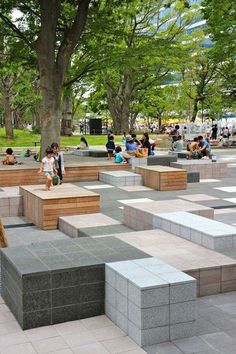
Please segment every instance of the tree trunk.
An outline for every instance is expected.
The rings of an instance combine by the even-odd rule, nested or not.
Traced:
[[[130,126],[130,130],[131,132],[134,128],[134,125],[136,121],[137,117],[139,113],[140,112],[132,112],[130,115],[130,122],[129,120]]]
[[[19,107],[15,110],[14,114],[15,118],[15,125],[17,129],[23,130],[25,128],[24,119],[24,109],[23,107]]]
[[[62,106],[62,113],[61,130],[61,134],[65,136],[71,136],[72,134],[72,104],[71,99],[70,92],[68,92],[63,95]]]
[[[105,84],[107,91],[108,106],[110,111],[113,122],[114,131],[119,134],[125,132],[129,132],[129,124],[130,106],[133,90],[131,84],[131,77],[130,73],[124,73],[118,90],[114,89],[109,81],[109,78],[105,78]]]
[[[40,81],[41,83],[41,94],[42,98],[41,105],[41,112],[40,116],[41,126],[41,157],[45,155],[45,150],[54,142],[60,144],[60,119],[61,111],[60,106],[61,92],[61,88],[59,84],[53,87],[51,78],[47,76],[42,76]]]
[[[195,122],[197,116],[198,110],[198,100],[195,99],[194,102],[193,110],[191,120],[191,122]]]
[[[162,129],[162,112],[158,111],[157,113],[158,127],[159,133]]]
[[[13,139],[14,135],[13,130],[12,115],[12,111],[10,99],[10,79],[7,77],[5,77],[2,81],[2,96],[4,115],[4,121],[5,125],[6,137],[10,139]]]
[[[34,112],[35,120],[33,125],[36,132],[40,133],[41,131],[41,103],[39,102],[38,101],[35,105]]]

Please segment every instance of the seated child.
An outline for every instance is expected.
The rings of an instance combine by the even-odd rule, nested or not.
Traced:
[[[122,148],[119,146],[118,145],[115,149],[115,155],[114,153],[115,163],[127,163],[127,161],[123,155],[122,152]]]
[[[58,177],[58,172],[56,171],[55,170],[54,175],[52,181],[53,186],[57,185],[61,185],[60,184],[61,181],[59,175]]]
[[[13,153],[13,150],[11,148],[7,148],[6,151],[6,155],[4,159],[2,161],[3,164],[6,165],[13,165],[17,163],[16,158]]]
[[[44,172],[44,173],[46,177],[46,190],[50,190],[50,189],[52,185],[52,180],[55,173],[57,173],[56,167],[55,164],[54,153],[52,149],[51,148],[47,148],[46,151],[46,155],[42,160],[42,164],[41,162],[40,168],[38,173],[40,173]]]

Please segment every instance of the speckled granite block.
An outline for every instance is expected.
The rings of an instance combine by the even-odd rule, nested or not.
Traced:
[[[104,313],[105,280],[104,265],[106,261],[119,261],[127,259],[149,257],[145,253],[114,237],[103,237],[98,239],[86,238],[61,240],[5,249],[1,250],[2,285],[1,295],[23,329],[25,329],[100,315]],[[118,300],[120,309],[125,300],[119,296]]]
[[[158,258],[150,257],[152,258],[139,259],[131,261],[108,263],[105,266],[105,280],[106,284],[105,301],[105,310],[108,317],[135,341],[138,345],[143,346],[155,344],[170,340],[170,338],[181,338],[192,335],[190,330],[188,333],[185,325],[194,322],[195,318],[196,280],[188,275],[165,263]]]

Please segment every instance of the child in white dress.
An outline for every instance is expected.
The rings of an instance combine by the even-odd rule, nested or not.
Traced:
[[[46,155],[42,160],[42,162],[40,166],[39,173],[45,172],[44,173],[46,177],[46,190],[50,190],[50,189],[52,185],[52,181],[55,171],[56,173],[55,160],[53,156],[55,154],[51,148],[47,148],[46,151]]]

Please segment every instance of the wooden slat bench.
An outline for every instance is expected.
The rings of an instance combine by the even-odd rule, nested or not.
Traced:
[[[145,186],[162,191],[173,190],[182,190],[187,188],[187,171],[179,169],[166,166],[146,166],[144,167],[136,167],[135,172],[142,175],[144,182],[144,186]]]
[[[100,196],[96,193],[87,190],[68,183],[61,186],[54,187],[50,191],[46,191],[44,185],[38,185],[20,186],[20,193],[23,197],[24,214],[27,218],[29,220],[42,229],[56,229],[58,225],[58,218],[61,216],[94,213],[99,212],[100,208]]]
[[[39,166],[35,167],[29,167],[23,165],[19,166],[5,166],[0,169],[0,186],[3,187],[11,186],[28,185],[41,184],[45,182],[45,178],[43,174],[39,175],[38,172]],[[126,170],[130,170],[130,165],[120,164],[94,163],[83,163],[83,165],[78,166],[72,165],[66,166],[66,174],[63,180],[65,182],[93,181],[98,180],[100,171]]]

